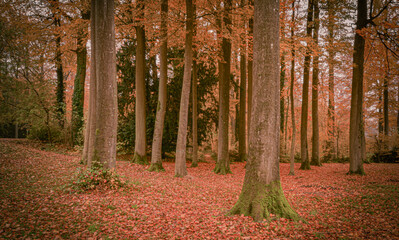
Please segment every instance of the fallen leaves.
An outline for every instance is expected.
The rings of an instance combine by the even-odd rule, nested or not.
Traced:
[[[219,239],[310,238],[398,238],[399,164],[365,164],[366,176],[347,176],[348,164],[325,164],[321,167],[314,167],[309,171],[296,171],[297,176],[288,176],[289,164],[280,164],[282,187],[287,198],[294,208],[307,222],[294,222],[282,218],[269,222],[256,223],[249,217],[236,215],[231,217],[225,215],[235,203],[240,193],[245,172],[243,163],[233,163],[231,167],[233,174],[223,176],[212,173],[213,163],[200,163],[199,168],[188,168],[189,178],[174,178],[174,163],[163,163],[166,172],[155,173],[146,171],[146,167],[123,161],[117,161],[117,172],[131,182],[132,187],[117,189],[103,189],[80,193],[66,191],[64,186],[69,182],[79,165],[79,156],[59,154],[45,151],[28,143],[9,140],[0,140],[0,238],[27,238],[128,239],[168,239],[172,238],[193,239]]]

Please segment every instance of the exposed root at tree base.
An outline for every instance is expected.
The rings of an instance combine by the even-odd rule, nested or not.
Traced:
[[[165,170],[162,165],[162,162],[158,162],[156,163],[151,163],[150,167],[147,170],[151,172],[165,172]]]
[[[138,164],[143,165],[147,165],[149,164],[147,158],[144,156],[139,155],[137,152],[135,152],[133,157],[132,162]]]

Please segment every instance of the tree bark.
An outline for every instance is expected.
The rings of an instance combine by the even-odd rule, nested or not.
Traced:
[[[319,147],[319,124],[318,101],[319,95],[318,97],[319,79],[319,55],[317,52],[313,59],[313,63],[312,86],[312,150],[311,165],[318,166],[322,165],[320,160]],[[319,22],[319,11],[318,0],[313,0],[314,14],[314,27],[313,38],[316,50],[318,47]]]
[[[295,73],[295,54],[294,37],[295,15],[295,0],[292,3],[292,15],[291,36],[291,43],[292,47],[291,52],[291,72],[290,99],[291,116],[292,126],[292,137],[291,142],[290,163],[290,170],[289,175],[295,175],[294,163],[295,159],[295,149],[296,131],[295,116],[294,99],[294,95]]]
[[[187,175],[186,160],[187,129],[188,121],[188,110],[190,93],[191,71],[192,64],[193,60],[193,51],[192,47],[193,37],[193,7],[192,0],[186,0],[186,9],[187,13],[186,26],[185,52],[184,61],[184,70],[183,83],[181,97],[179,116],[179,123],[177,143],[176,148],[175,171],[175,177],[183,177]]]
[[[335,153],[335,127],[336,129],[335,122],[335,102],[334,97],[335,99],[334,88],[335,85],[334,80],[334,60],[335,56],[334,45],[334,27],[335,23],[334,18],[334,7],[332,1],[327,1],[328,21],[328,42],[327,40],[328,48],[328,119],[327,124],[328,124],[327,128],[328,132],[327,131],[328,137],[326,147],[326,159],[330,159],[337,158],[337,155]]]
[[[384,120],[384,133],[385,135],[389,135],[389,102],[388,85],[388,74],[387,75],[384,79],[383,97],[383,102]]]
[[[304,64],[303,90],[302,99],[301,127],[301,157],[302,163],[300,169],[305,170],[310,170],[310,163],[308,153],[308,142],[307,138],[308,124],[308,109],[309,101],[308,97],[309,87],[309,73],[311,57],[310,54],[310,39],[307,44],[307,47],[305,55]],[[308,4],[307,27],[307,33],[306,35],[309,40],[312,34],[313,9],[313,0],[308,0]]]
[[[363,107],[363,73],[364,55],[365,39],[357,32],[367,26],[367,0],[358,0],[357,11],[358,11],[357,16],[355,40],[354,44],[353,63],[352,89],[351,102],[350,125],[350,140],[349,144],[350,154],[350,161],[349,174],[357,174],[364,175],[363,162],[365,158],[365,139],[364,130]]]
[[[84,112],[83,114],[84,106],[84,94],[86,74],[87,52],[86,44],[87,42],[86,36],[83,29],[78,29],[77,46],[76,52],[77,62],[77,68],[74,83],[74,88],[72,100],[72,144],[74,145],[79,144],[78,137],[83,126],[84,120]],[[87,20],[90,18],[90,15],[86,13],[82,13],[82,19]]]
[[[162,140],[164,128],[164,124],[166,111],[167,97],[167,28],[168,6],[168,0],[162,0],[161,5],[161,40],[162,42],[160,48],[160,79],[159,83],[158,104],[156,114],[155,126],[152,147],[151,165],[150,166],[149,171],[164,171],[162,164]]]
[[[93,41],[94,49],[95,66],[96,98],[94,104],[96,105],[94,114],[91,116],[95,116],[95,137],[93,148],[93,152],[89,167],[99,164],[106,169],[114,169],[116,162],[116,149],[117,127],[117,96],[116,73],[116,60],[115,37],[114,8],[114,0],[104,0],[100,1],[92,0],[94,18],[91,19],[95,21],[93,25],[95,28]]]
[[[247,141],[249,144],[250,134],[251,119],[252,103],[252,93],[253,89],[252,85],[253,79],[253,39],[252,41],[253,35],[253,17],[250,17],[248,25],[249,29],[248,33],[250,38],[248,42],[248,97],[247,110],[248,108],[247,117],[247,130],[248,132],[247,137]],[[253,6],[253,0],[249,0],[249,5]]]
[[[194,56],[192,70],[192,139],[193,137],[192,143],[193,147],[192,152],[192,162],[191,167],[197,167],[198,165],[198,97],[197,90],[198,80],[197,78],[198,76],[196,59],[197,57],[197,52],[195,49],[193,53]],[[193,34],[194,42],[196,37],[197,32],[196,15],[196,6],[194,2],[193,11]]]
[[[136,84],[136,90],[135,119],[136,117],[135,124],[136,122],[135,131],[135,149],[134,156],[132,161],[135,163],[144,165],[149,163],[146,156],[146,113],[145,80],[145,31],[141,21],[140,19],[135,28],[136,30],[137,45],[136,48],[136,74],[135,78]],[[137,1],[137,7],[140,12],[139,14],[139,18],[142,19],[144,18],[144,0]]]
[[[234,207],[230,210],[230,214],[243,214],[247,216],[252,216],[255,221],[261,221],[270,218],[270,212],[280,217],[298,220],[299,216],[290,206],[284,195],[280,182],[279,165],[280,106],[279,71],[279,0],[268,0],[266,1],[255,1],[254,16],[254,80],[253,85],[255,89],[253,99],[253,111],[257,113],[252,115],[252,125],[250,131],[251,136],[250,140],[247,164],[243,187],[238,200]]]
[[[240,94],[239,117],[239,131],[238,135],[239,151],[239,161],[244,162],[246,158],[246,96],[246,58],[246,46],[245,31],[240,37],[241,44],[240,49]],[[241,5],[243,6],[245,5],[245,1],[241,0]],[[245,30],[245,21],[243,27]]]
[[[220,78],[219,89],[219,121],[218,128],[219,126],[218,139],[218,155],[217,162],[215,167],[214,172],[220,174],[226,174],[231,173],[229,162],[229,111],[230,77],[231,53],[231,44],[230,40],[225,35],[222,40],[223,62],[222,61],[223,66],[222,77]],[[223,21],[228,32],[231,33],[231,20],[229,15],[231,10],[232,4],[231,0],[226,0],[224,2]]]

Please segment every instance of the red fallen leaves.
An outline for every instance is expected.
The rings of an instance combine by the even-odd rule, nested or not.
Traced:
[[[188,168],[190,178],[174,178],[174,163],[163,163],[167,172],[155,173],[146,171],[146,167],[123,161],[117,162],[117,173],[129,179],[132,187],[113,190],[95,190],[80,194],[63,190],[78,166],[79,157],[42,151],[32,147],[28,143],[5,140],[0,141],[0,238],[56,238],[129,239],[172,239],[176,238],[189,239],[221,239],[312,238],[385,238],[389,239],[398,238],[399,164],[365,164],[366,176],[347,176],[348,164],[325,164],[321,167],[314,167],[309,171],[300,171],[296,165],[296,176],[288,176],[289,164],[281,164],[281,180],[286,197],[294,208],[308,223],[295,222],[285,219],[280,219],[269,222],[255,223],[249,216],[224,216],[227,211],[234,205],[240,193],[245,172],[243,163],[233,163],[231,167],[233,174],[223,176],[212,173],[214,163],[200,163],[199,168]]]

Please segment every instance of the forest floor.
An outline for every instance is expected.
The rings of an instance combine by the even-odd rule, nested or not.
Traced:
[[[358,176],[346,175],[349,164],[331,163],[305,171],[298,170],[299,165],[295,166],[296,176],[288,176],[289,164],[280,164],[282,186],[286,197],[293,207],[306,222],[297,222],[281,219],[268,222],[256,223],[249,217],[224,215],[237,201],[242,185],[245,172],[244,163],[231,163],[232,174],[222,176],[212,173],[214,163],[210,158],[208,163],[200,163],[198,168],[188,168],[189,176],[184,178],[174,178],[174,163],[163,163],[167,172],[157,173],[145,171],[148,166],[135,165],[126,161],[117,161],[117,172],[131,182],[129,187],[116,190],[95,190],[81,193],[68,190],[74,175],[81,166],[79,156],[75,153],[55,151],[46,151],[46,145],[24,140],[0,139],[0,239],[62,239],[66,238],[79,239],[276,239],[399,239],[399,164],[364,164],[366,176]]]

